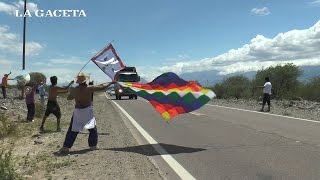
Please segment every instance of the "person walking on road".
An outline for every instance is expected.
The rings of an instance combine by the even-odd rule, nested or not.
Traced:
[[[75,107],[68,130],[66,134],[65,140],[63,146],[60,150],[60,153],[68,153],[70,148],[72,147],[79,132],[83,130],[84,128],[89,130],[88,145],[89,143],[90,150],[95,150],[97,145],[98,139],[98,134],[96,124],[96,122],[93,111],[92,98],[92,92],[104,90],[115,82],[113,82],[106,84],[88,86],[86,83],[89,77],[82,72],[77,76],[76,84],[77,82],[79,85],[73,89],[72,89],[67,98],[69,100],[75,100]]]
[[[261,110],[259,111],[264,112],[264,107],[267,102],[268,106],[267,112],[270,112],[270,104],[271,106],[270,100],[272,85],[270,81],[269,77],[267,77],[265,78],[265,82],[264,86],[256,86],[259,88],[263,88],[263,93],[264,93],[263,97],[263,101]]]

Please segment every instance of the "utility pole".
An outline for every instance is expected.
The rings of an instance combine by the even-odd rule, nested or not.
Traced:
[[[25,17],[26,10],[26,6],[27,2],[26,1],[28,0],[24,0],[24,16],[23,31],[23,55],[22,59],[23,59],[22,67],[23,65],[22,70],[25,70],[25,48],[26,32],[26,15]]]

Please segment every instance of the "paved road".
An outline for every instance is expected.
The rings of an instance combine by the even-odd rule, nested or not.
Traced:
[[[166,150],[165,154],[169,154],[182,167],[174,165],[170,167],[165,161],[161,162],[161,158],[155,153],[147,154],[158,162],[160,170],[167,173],[168,179],[179,179],[179,177],[189,178],[193,177],[197,179],[260,179],[264,180],[279,179],[320,179],[320,124],[316,122],[271,115],[269,114],[238,110],[215,106],[209,104],[194,112],[176,117],[168,124],[164,122],[161,117],[153,108],[149,103],[140,98],[137,100],[122,100],[114,101],[128,113],[156,142],[160,143],[161,147]],[[175,171],[184,173],[179,167],[183,169],[192,176],[184,176],[178,175],[171,169],[179,168]]]

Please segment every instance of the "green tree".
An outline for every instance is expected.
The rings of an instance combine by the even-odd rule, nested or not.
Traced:
[[[253,86],[259,86],[263,85],[265,81],[265,77],[269,77],[272,84],[272,91],[274,95],[278,98],[292,98],[298,87],[299,83],[298,78],[302,73],[302,71],[295,65],[291,63],[289,63],[282,66],[283,65],[278,65],[274,67],[273,66],[257,71],[255,78],[253,81]]]
[[[234,97],[238,99],[241,98],[247,98],[250,96],[251,92],[251,82],[248,78],[243,76],[244,75],[235,75],[237,76],[232,76],[224,80],[221,84],[222,85],[216,85],[215,87],[220,96],[223,98],[227,98]]]
[[[211,88],[216,95],[216,98],[220,99],[223,98],[224,94],[224,89],[222,85],[218,83],[216,84],[215,84],[213,88]]]
[[[31,72],[29,73],[30,77],[30,80],[29,85],[34,86],[32,85],[40,84],[40,82],[46,82],[46,77],[43,73],[37,72]],[[24,97],[24,92],[25,84],[20,82],[20,84],[18,81],[17,86],[17,87],[20,91],[21,89],[21,97],[19,98],[23,99]]]
[[[318,77],[313,77],[310,81],[304,84],[301,84],[297,94],[301,97],[308,100],[316,101],[320,102],[320,76],[316,76]]]
[[[40,84],[40,82],[46,82],[46,77],[43,73],[37,72],[33,72],[29,73],[30,75],[30,82],[28,82],[32,85]]]

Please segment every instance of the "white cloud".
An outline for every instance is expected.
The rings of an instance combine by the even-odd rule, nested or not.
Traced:
[[[94,49],[91,49],[86,52],[91,55],[96,55],[99,51]]]
[[[0,66],[11,66],[15,64],[15,62],[14,61],[3,58],[0,58]]]
[[[22,52],[22,41],[17,34],[10,32],[10,30],[9,26],[4,25],[0,25],[0,50],[3,50],[7,52],[15,53],[20,55]],[[36,42],[26,42],[26,55],[38,55],[39,52],[42,48],[43,50],[44,45],[42,45]]]
[[[139,72],[140,77],[148,81],[150,81],[164,72],[166,72],[159,68],[152,66],[139,66],[137,67],[136,67],[138,74]]]
[[[177,57],[171,58],[167,58],[163,61],[168,62],[174,62],[181,61],[185,61],[191,58],[186,54],[178,54]]]
[[[268,7],[264,7],[260,8],[255,8],[251,9],[251,13],[257,15],[261,16],[265,16],[270,14],[270,11]]]
[[[87,64],[87,60],[81,60],[81,58],[75,57],[69,57],[64,58],[60,58],[50,59],[49,62],[53,64],[61,64],[68,65],[66,64],[75,65],[85,65],[86,62]]]
[[[316,0],[308,2],[308,4],[315,6],[320,6],[320,0]]]
[[[148,81],[151,80],[162,73],[171,71],[179,74],[189,72],[196,72],[212,70],[217,70],[222,75],[243,72],[254,71],[271,66],[288,63],[293,63],[299,66],[316,66],[320,65],[320,20],[314,25],[308,29],[300,30],[292,30],[284,33],[280,33],[273,38],[267,38],[262,35],[258,35],[250,41],[251,42],[237,49],[232,49],[225,53],[211,58],[207,58],[186,62],[178,62],[158,68],[152,68],[148,67],[138,72],[143,72],[142,77],[146,77]]]
[[[20,0],[19,1],[11,4],[3,3],[5,2],[0,2],[0,12],[3,12],[10,15],[15,15],[15,11],[18,10],[23,10],[24,8],[24,1]],[[34,11],[38,10],[38,5],[32,2],[27,2],[27,9],[31,12],[36,12]]]

